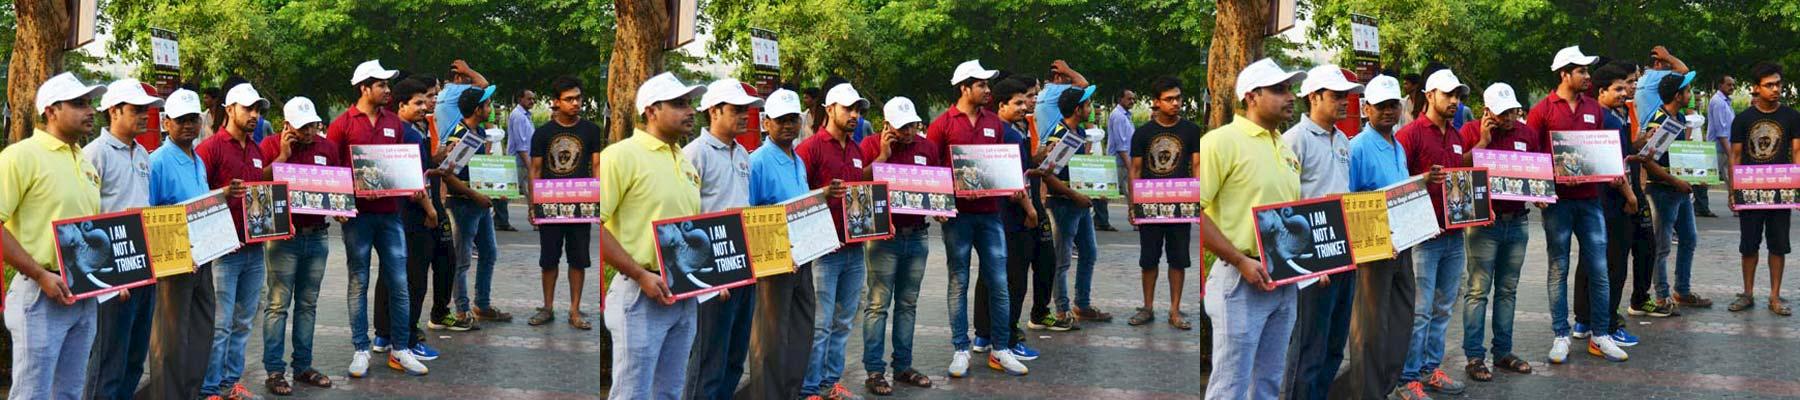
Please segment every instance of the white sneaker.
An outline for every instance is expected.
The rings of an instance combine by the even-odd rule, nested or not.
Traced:
[[[991,354],[989,360],[989,368],[1002,371],[1010,375],[1017,376],[1022,376],[1028,374],[1028,368],[1016,359],[1010,350],[1002,349],[995,349]]]
[[[1609,335],[1595,335],[1591,340],[1589,350],[1590,354],[1603,357],[1610,361],[1621,362],[1628,360],[1629,356],[1626,352],[1616,345]]]
[[[1549,361],[1554,364],[1561,364],[1565,362],[1569,351],[1570,339],[1566,336],[1557,336],[1554,340],[1548,355]]]
[[[349,376],[353,378],[361,378],[366,376],[369,360],[371,356],[369,351],[358,351],[353,355],[353,359],[349,367],[348,372]]]
[[[970,356],[970,352],[965,350],[955,351],[952,361],[949,366],[948,371],[949,376],[953,378],[961,378],[966,376],[968,371]]]
[[[390,355],[389,364],[390,368],[401,370],[410,375],[418,376],[428,374],[428,368],[414,357],[411,351],[406,349],[394,349]]]

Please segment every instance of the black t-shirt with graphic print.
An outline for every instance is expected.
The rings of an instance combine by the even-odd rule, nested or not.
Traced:
[[[593,158],[600,150],[602,133],[598,126],[586,120],[581,120],[574,125],[566,127],[552,120],[536,128],[532,141],[531,154],[533,158],[542,158],[542,164],[538,179],[590,178],[595,176],[591,169]]]
[[[1164,127],[1153,119],[1136,128],[1132,140],[1131,157],[1143,159],[1139,174],[1140,179],[1192,178],[1192,156],[1199,151],[1198,144],[1202,129],[1192,122],[1184,119],[1173,126]]]
[[[1784,164],[1792,163],[1791,152],[1791,141],[1800,135],[1800,112],[1786,106],[1781,106],[1771,113],[1765,113],[1753,106],[1737,114],[1731,126],[1731,143],[1743,145],[1739,163],[1745,165]]]

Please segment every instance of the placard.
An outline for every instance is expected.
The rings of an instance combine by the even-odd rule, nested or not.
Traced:
[[[750,249],[750,256],[753,275],[758,278],[795,272],[795,263],[792,257],[792,246],[789,237],[786,207],[781,205],[742,208],[741,212]]]
[[[159,278],[193,272],[195,268],[188,229],[187,208],[181,205],[149,207],[140,209],[145,228],[151,261],[152,270],[155,277]]]
[[[887,184],[883,182],[852,182],[844,184],[846,194],[842,197],[844,218],[844,235],[846,243],[855,243],[890,238],[893,234],[890,212],[888,208],[888,199]]]
[[[1495,200],[1554,203],[1557,199],[1554,186],[1555,180],[1550,154],[1486,149],[1474,149],[1472,156],[1474,166],[1488,169],[1489,188],[1490,199]]]
[[[1070,159],[1086,146],[1088,139],[1082,135],[1066,131],[1066,133],[1049,149],[1044,158],[1039,164],[1039,169],[1054,174],[1060,173],[1063,167],[1067,165]]]
[[[477,192],[490,197],[507,197],[512,198],[521,196],[518,178],[518,169],[513,157],[498,155],[475,155],[468,165],[470,180],[468,184]]]
[[[228,204],[228,196],[222,188],[180,203],[186,208],[191,255],[196,265],[208,263],[242,247]]]
[[[821,189],[780,203],[786,208],[787,215],[789,238],[792,248],[791,256],[797,265],[811,262],[838,249],[841,245],[829,210],[825,192]]]
[[[1200,212],[1198,203],[1200,199],[1199,190],[1199,180],[1195,178],[1173,178],[1169,179],[1140,179],[1132,182],[1132,192],[1131,215],[1135,224],[1197,223]]]
[[[1555,179],[1557,183],[1582,183],[1609,182],[1624,175],[1625,171],[1622,151],[1618,132],[1613,130],[1588,130],[1584,131],[1551,131]]]
[[[418,145],[398,144],[396,145],[350,145],[355,188],[355,194],[360,197],[376,197],[407,196],[413,193],[424,191],[425,183]]]
[[[1025,183],[1021,158],[1018,145],[956,145],[950,146],[956,197],[978,197],[1005,196],[1024,191]]]
[[[1394,258],[1395,252],[1391,239],[1392,235],[1388,221],[1388,211],[1385,193],[1378,191],[1344,194],[1341,198],[1346,219],[1352,252],[1355,256],[1355,262],[1359,264]]]
[[[1407,250],[1436,236],[1442,232],[1439,221],[1431,203],[1425,175],[1419,175],[1380,189],[1387,195],[1388,219],[1392,241],[1395,252]]]
[[[599,182],[598,178],[570,178],[568,179],[540,179],[532,182],[531,218],[534,223],[545,224],[598,223]]]
[[[1355,268],[1355,258],[1350,244],[1346,219],[1340,198],[1333,196],[1255,207],[1253,211],[1257,229],[1257,239],[1263,265],[1277,285],[1284,285],[1332,273],[1345,272]]]
[[[306,164],[274,163],[272,167],[273,180],[288,182],[289,211],[294,214],[346,217],[355,217],[358,211],[354,203],[355,188],[351,178],[351,169],[347,167],[326,166]]]
[[[1714,143],[1699,141],[1677,141],[1670,146],[1669,153],[1669,172],[1678,179],[1695,184],[1718,184],[1723,183],[1720,175],[1719,162],[1719,155]]]
[[[1643,147],[1637,154],[1646,159],[1654,160],[1660,157],[1668,148],[1671,144],[1684,135],[1687,127],[1673,117],[1669,117],[1653,132]]]
[[[890,210],[894,214],[953,217],[957,215],[954,200],[954,187],[951,181],[951,169],[947,167],[926,166],[906,164],[874,163],[872,167],[873,180],[887,182],[890,199]]]
[[[463,167],[468,165],[469,161],[479,154],[479,150],[487,145],[488,139],[482,134],[476,134],[472,132],[467,132],[457,142],[446,154],[444,159],[439,165],[439,169],[453,174],[460,173]]]
[[[148,244],[144,224],[139,211],[131,210],[85,217],[59,220],[52,223],[57,245],[57,262],[64,282],[77,301],[154,283]]]
[[[1098,155],[1075,155],[1068,164],[1071,189],[1092,198],[1102,199],[1117,198],[1121,196],[1118,178],[1118,166],[1113,157]]]
[[[654,233],[657,240],[657,254],[659,269],[670,291],[677,301],[754,283],[754,277],[749,258],[750,251],[741,214],[734,210],[663,220],[653,222]]]
[[[1489,181],[1486,168],[1447,168],[1443,170],[1446,175],[1443,185],[1444,226],[1448,229],[1490,225],[1493,218],[1488,190]]]
[[[1771,165],[1738,165],[1733,167],[1731,191],[1731,210],[1792,209],[1800,206],[1800,165],[1788,164],[1773,164]]]
[[[245,192],[243,199],[245,243],[250,244],[289,238],[293,235],[291,216],[288,207],[287,182],[249,182],[244,184]]]

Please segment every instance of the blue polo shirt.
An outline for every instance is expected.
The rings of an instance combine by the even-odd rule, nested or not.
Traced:
[[[1646,69],[1637,81],[1638,82],[1633,99],[1636,104],[1635,121],[1641,125],[1648,122],[1654,112],[1660,109],[1664,103],[1660,97],[1658,90],[1660,83],[1665,77],[1675,73],[1671,70]]]
[[[1050,132],[1064,117],[1057,104],[1063,92],[1072,88],[1073,84],[1046,83],[1040,91],[1033,114],[1037,121],[1050,121],[1050,123],[1039,123],[1036,128],[1040,144],[1045,143]]]
[[[210,191],[204,166],[197,153],[191,156],[180,149],[169,140],[165,139],[155,152],[150,155],[150,170],[149,201],[152,206],[172,205],[204,194]]]
[[[1404,148],[1397,142],[1390,142],[1370,126],[1365,124],[1363,130],[1355,137],[1350,140],[1349,189],[1354,192],[1371,191],[1405,180],[1409,177]]]
[[[446,143],[452,128],[458,125],[463,118],[463,114],[457,104],[463,92],[472,88],[472,84],[446,83],[440,91],[436,103],[434,115],[437,121],[446,121],[450,123],[440,123],[436,128],[440,144]]]
[[[750,156],[749,201],[751,206],[759,206],[775,204],[804,194],[810,191],[804,166],[798,158],[798,154],[791,156],[770,141],[766,139]]]

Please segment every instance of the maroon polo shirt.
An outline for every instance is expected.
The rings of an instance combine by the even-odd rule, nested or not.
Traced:
[[[950,167],[950,145],[960,145],[1005,144],[1004,122],[993,112],[984,108],[980,110],[973,124],[966,114],[955,107],[951,107],[931,122],[927,128],[927,139],[938,146],[938,153],[944,156],[939,166]],[[973,199],[958,198],[956,202],[959,213],[995,213],[999,211],[1001,198],[996,197]]]
[[[886,162],[892,164],[931,166],[939,166],[944,162],[938,151],[938,146],[925,137],[918,137],[910,144],[904,144],[895,143],[890,148],[890,156]],[[925,226],[925,216],[893,214],[891,220],[895,228],[911,228]],[[871,162],[880,155],[881,134],[866,136],[860,144],[863,154],[868,155]]]
[[[1441,129],[1428,118],[1418,118],[1401,128],[1396,134],[1396,140],[1401,144],[1407,158],[1407,167],[1410,175],[1428,174],[1434,165],[1449,168],[1465,167],[1463,153],[1469,150],[1463,143],[1462,137],[1447,126]],[[1433,208],[1440,221],[1444,219],[1443,192],[1442,184],[1427,184],[1428,192],[1432,199]],[[1449,229],[1444,234],[1456,234],[1461,229]]]
[[[806,171],[809,188],[816,189],[828,187],[834,179],[850,182],[863,181],[867,178],[863,169],[871,160],[864,156],[860,147],[846,139],[841,141],[824,129],[820,129],[797,146],[796,153],[801,160]],[[834,198],[827,201],[833,221],[841,240],[845,239],[843,234],[844,228],[843,224],[844,220],[842,199]]]
[[[351,107],[335,119],[327,128],[327,140],[338,145],[338,154],[342,155],[339,166],[350,167],[350,145],[377,145],[404,144],[404,123],[394,112],[384,109],[380,110],[373,124],[367,114],[355,107]],[[372,199],[356,198],[356,205],[359,213],[393,214],[398,212],[401,199],[396,197]]]
[[[264,181],[267,177],[263,171],[269,161],[262,153],[260,147],[250,142],[248,137],[241,141],[229,133],[225,129],[221,129],[197,146],[196,151],[205,168],[209,188],[216,189],[227,187],[236,179],[246,182]],[[244,228],[244,206],[242,197],[233,197],[227,202],[232,214],[234,224],[242,241]]]
[[[1604,125],[1605,111],[1594,99],[1585,95],[1577,95],[1572,108],[1569,100],[1563,99],[1553,92],[1543,99],[1528,112],[1526,124],[1540,135],[1540,142],[1547,146],[1552,146],[1550,136],[1552,131],[1569,130],[1602,130]],[[1556,185],[1556,192],[1559,199],[1582,200],[1595,199],[1599,197],[1600,189],[1605,183],[1588,183],[1576,185]]]
[[[285,161],[278,161],[294,164],[316,165],[323,166],[338,166],[343,165],[344,161],[338,152],[338,145],[325,138],[316,138],[312,145],[294,145],[290,150],[289,158]],[[292,214],[291,218],[294,228],[309,228],[323,226],[327,223],[324,216],[300,214]],[[269,162],[277,162],[274,157],[279,157],[282,134],[268,135],[260,144],[262,153],[271,157]]]
[[[1543,144],[1541,135],[1525,124],[1515,120],[1507,120],[1503,122],[1511,126],[1511,130],[1505,133],[1496,130],[1490,133],[1490,143],[1484,149],[1526,152],[1537,153],[1548,153],[1548,148]],[[1460,132],[1463,143],[1476,144],[1480,142],[1480,135],[1481,123],[1477,120],[1466,123]],[[1497,214],[1505,214],[1514,213],[1525,209],[1525,202],[1517,201],[1493,200],[1491,208]]]

